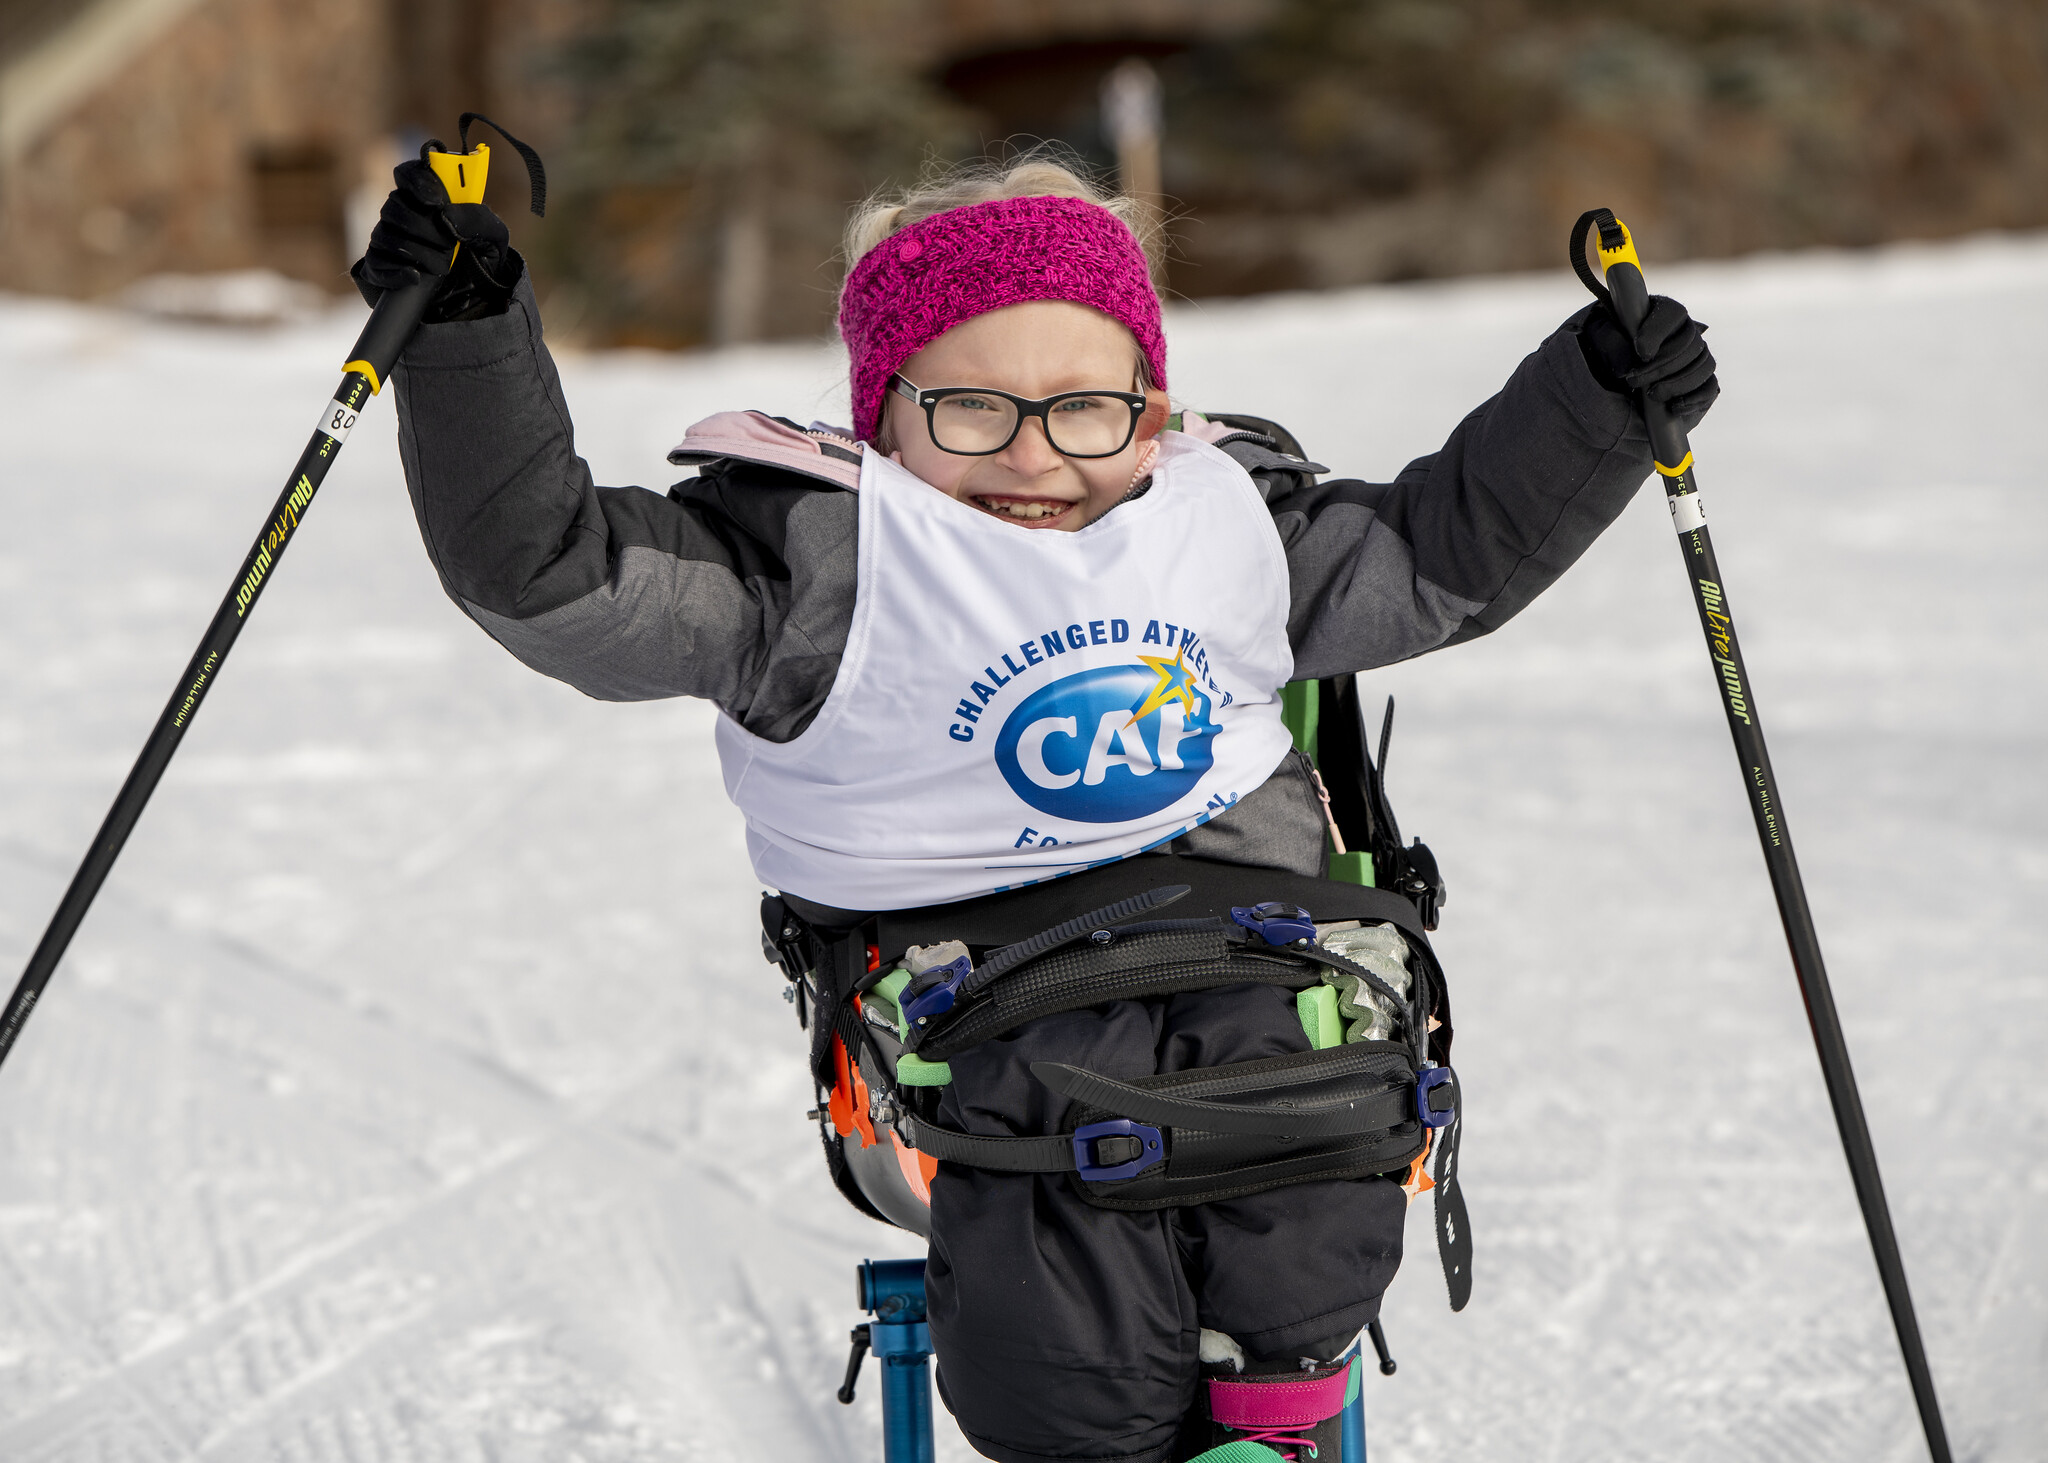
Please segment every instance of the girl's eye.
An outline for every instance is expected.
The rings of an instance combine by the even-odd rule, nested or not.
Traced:
[[[948,407],[980,412],[993,411],[999,409],[996,402],[986,398],[975,396],[956,396],[946,399],[944,404]]]
[[[1108,399],[1097,397],[1079,397],[1062,400],[1052,410],[1061,413],[1100,411],[1113,404]]]

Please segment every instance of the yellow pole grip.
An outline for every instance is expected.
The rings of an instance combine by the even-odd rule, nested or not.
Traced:
[[[484,195],[489,161],[489,147],[480,142],[472,151],[464,153],[429,151],[427,161],[448,192],[451,203],[464,204],[482,203]],[[459,242],[451,253],[451,263],[460,251]]]
[[[446,189],[452,203],[479,203],[483,201],[489,161],[489,145],[480,143],[471,151],[454,153],[432,150],[427,153],[427,161]],[[344,371],[362,374],[368,380],[372,394],[380,394],[383,381],[375,363],[360,356],[345,363]],[[451,262],[460,250],[459,242],[451,254]]]
[[[1635,266],[1640,274],[1643,267],[1633,244],[1632,235],[1625,224],[1617,217],[1613,223],[1623,236],[1620,245],[1610,250],[1600,243],[1600,230],[1594,229],[1595,246],[1600,257],[1603,276],[1618,264],[1626,263]]]
[[[487,144],[478,143],[471,151],[464,153],[431,151],[426,155],[429,165],[441,180],[453,203],[478,203],[483,202],[490,150]]]

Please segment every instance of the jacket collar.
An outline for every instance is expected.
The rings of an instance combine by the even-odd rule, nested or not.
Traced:
[[[736,461],[792,471],[847,490],[858,490],[864,444],[854,439],[849,431],[817,422],[804,429],[788,419],[754,411],[718,413],[691,426],[680,443],[669,452],[667,460],[677,466],[701,466],[724,461]]]

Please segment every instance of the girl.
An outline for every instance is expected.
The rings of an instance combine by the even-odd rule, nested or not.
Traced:
[[[1279,686],[1381,666],[1492,631],[1549,585],[1620,511],[1652,466],[1631,392],[1647,389],[1695,424],[1718,391],[1699,325],[1665,299],[1633,339],[1598,305],[1566,321],[1443,444],[1385,484],[1330,478],[1266,422],[1172,417],[1160,306],[1132,208],[1043,157],[933,180],[854,216],[839,318],[852,369],[850,430],[733,411],[693,426],[669,459],[699,469],[666,495],[596,487],[580,458],[522,262],[482,206],[452,207],[425,164],[406,164],[356,276],[366,296],[456,267],[396,374],[404,466],[426,547],[452,599],[526,664],[606,700],[701,695],[722,708],[717,745],[787,965],[815,999],[813,1068],[833,1090],[835,1176],[864,1209],[892,1202],[845,1165],[895,1151],[913,1188],[929,1177],[929,1232],[928,1293],[942,1396],[987,1457],[1166,1463],[1238,1438],[1292,1457],[1334,1440],[1330,1412],[1242,1404],[1250,1390],[1286,1379],[1320,1397],[1397,1267],[1417,1123],[1389,1118],[1309,1152],[1124,1115],[1175,1092],[1247,1091],[1245,1072],[1327,1083],[1417,1078],[1449,1045],[1433,962],[1405,900],[1328,880],[1325,799],[1281,721]],[[1023,962],[990,953],[1124,895],[1184,885],[1183,920],[1106,926],[1079,950]],[[1311,1029],[1320,971],[1345,989],[1350,1042]],[[1392,964],[1336,954],[1340,924],[1387,930]]]

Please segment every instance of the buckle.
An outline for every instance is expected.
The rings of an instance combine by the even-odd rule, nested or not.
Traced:
[[[972,960],[964,955],[942,966],[934,967],[920,974],[904,990],[898,1007],[910,1025],[922,1027],[933,1017],[950,1011],[955,1005],[959,987],[972,970]]]
[[[1305,946],[1315,941],[1314,921],[1307,910],[1284,902],[1270,901],[1251,907],[1232,907],[1230,913],[1232,920],[1246,930],[1257,935],[1270,947]]]
[[[1440,908],[1448,900],[1445,886],[1435,855],[1418,837],[1409,848],[1401,850],[1406,867],[1397,884],[1398,890],[1416,904],[1418,915],[1425,930],[1432,931],[1438,928]]]
[[[1443,1066],[1431,1065],[1418,1069],[1416,1085],[1416,1109],[1419,1120],[1426,1127],[1434,1129],[1448,1125],[1457,1115],[1458,1096],[1453,1070]]]
[[[1112,1181],[1130,1178],[1166,1160],[1163,1138],[1159,1128],[1125,1119],[1112,1119],[1081,1126],[1071,1135],[1076,1174],[1083,1180],[1093,1182]]]
[[[806,928],[779,896],[764,893],[761,906],[762,946],[764,959],[781,967],[787,979],[793,982],[801,981],[814,962],[807,947]]]

